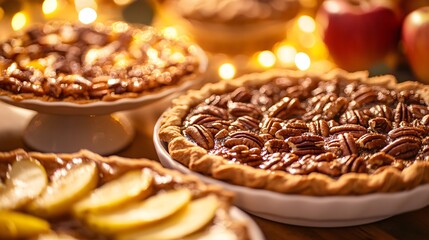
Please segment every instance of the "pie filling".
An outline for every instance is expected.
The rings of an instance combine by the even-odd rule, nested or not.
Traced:
[[[358,81],[345,80],[339,77],[329,81],[312,77],[304,77],[298,81],[283,77],[278,77],[261,86],[242,86],[231,92],[212,95],[203,102],[192,108],[183,121],[182,134],[190,141],[207,150],[210,155],[218,155],[232,163],[247,165],[257,169],[280,171],[295,175],[306,175],[316,172],[336,178],[349,172],[373,174],[380,172],[390,166],[400,170],[420,161],[429,162],[429,111],[428,104],[415,90],[396,90],[381,86],[365,84]]]
[[[113,100],[120,96],[136,97],[144,93],[153,92],[167,86],[173,85],[184,79],[198,72],[200,62],[194,46],[182,40],[167,37],[160,32],[148,26],[137,27],[123,22],[117,22],[110,24],[83,25],[75,23],[69,23],[51,22],[44,25],[36,25],[23,32],[19,33],[0,44],[0,89],[10,94],[18,94],[24,98],[41,97],[54,101],[69,99],[70,101]]]
[[[38,200],[46,191],[55,191],[53,186],[74,169],[86,164],[95,164],[98,177],[94,191],[119,179],[132,171],[141,171],[151,178],[149,187],[144,198],[136,201],[145,201],[151,197],[183,189],[190,193],[191,202],[211,196],[215,196],[219,204],[215,211],[214,217],[198,229],[184,239],[203,239],[214,237],[229,239],[243,240],[248,239],[245,223],[240,220],[235,220],[230,214],[231,194],[222,190],[218,187],[205,185],[196,178],[183,175],[177,172],[165,169],[155,162],[139,159],[128,159],[117,157],[103,158],[88,151],[82,151],[76,154],[64,154],[60,155],[36,153],[27,153],[21,150],[16,151],[0,154],[0,211],[6,211],[11,210],[18,213],[29,214],[44,218],[50,225],[50,231],[43,234],[56,234],[53,236],[60,236],[65,235],[71,239],[121,239],[148,239],[145,235],[127,236],[127,231],[111,232],[109,228],[95,228],[82,217],[84,215],[76,213],[76,202],[63,206],[69,210],[59,209],[60,213],[52,214],[51,210],[35,211],[33,202]],[[19,205],[12,203],[16,208],[9,209],[8,199],[4,199],[3,194],[10,194],[7,189],[11,187],[10,178],[17,177],[13,172],[13,164],[20,161],[30,161],[35,161],[42,166],[48,177],[48,186],[37,197]],[[137,203],[128,201],[117,208],[107,208],[94,213],[99,214],[108,214],[113,211],[130,208],[129,205]],[[7,227],[0,217],[0,225],[7,234],[17,234],[14,236],[22,236],[18,226],[16,231]],[[151,224],[143,224],[139,227],[133,227],[131,231],[143,229],[147,226],[153,226],[162,225],[165,220],[161,219]],[[123,189],[107,196],[115,198],[119,194],[135,194],[136,186],[135,190]],[[149,208],[149,213],[142,212],[143,216],[156,216],[155,209]],[[111,226],[120,226],[121,222],[127,221],[126,216]],[[35,171],[27,169],[26,173],[36,176]],[[158,210],[162,213],[164,208],[169,207],[162,204]],[[79,185],[79,180],[75,179],[75,185]],[[66,189],[61,195],[69,194]],[[125,216],[133,214],[130,210]],[[22,193],[17,192],[13,197],[17,196]],[[86,198],[82,196],[77,202]],[[86,178],[81,173],[80,178]],[[192,224],[198,225],[198,222],[192,222]],[[167,232],[172,230],[158,230]],[[177,214],[173,215],[181,214],[179,209]],[[121,236],[115,234],[126,234]],[[4,236],[4,231],[0,236]],[[37,237],[34,233],[32,237]],[[19,190],[19,186],[15,186]],[[102,201],[105,199],[97,199]],[[74,208],[70,206],[74,204]]]

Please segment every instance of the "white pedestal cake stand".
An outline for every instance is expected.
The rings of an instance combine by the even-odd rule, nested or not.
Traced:
[[[204,52],[199,48],[195,46],[194,50],[199,57],[200,63],[196,78],[185,81],[178,85],[165,88],[156,93],[146,95],[136,98],[125,98],[110,102],[106,101],[100,101],[84,104],[80,104],[62,101],[51,102],[29,99],[18,101],[6,96],[0,96],[0,100],[11,105],[36,111],[37,113],[31,120],[25,129],[23,134],[24,142],[32,149],[44,152],[61,153],[69,153],[78,151],[81,149],[87,149],[102,155],[112,154],[126,147],[133,139],[135,131],[133,126],[126,116],[119,111],[131,110],[162,99],[170,95],[176,94],[189,88],[193,85],[202,81],[208,65],[208,60]]]
[[[120,111],[130,110],[150,103],[161,99],[173,93],[185,90],[194,84],[196,80],[185,82],[178,86],[166,89],[156,94],[147,95],[136,98],[128,98],[110,102],[103,101],[84,104],[80,104],[68,102],[49,102],[38,100],[28,100],[16,101],[9,97],[4,96],[0,96],[0,100],[6,103],[19,107],[36,111],[37,113],[31,120],[25,129],[23,134],[24,142],[32,149],[44,152],[65,153],[77,152],[81,149],[88,149],[103,155],[114,153],[126,147],[133,140],[134,134],[134,127],[125,115],[120,113]]]

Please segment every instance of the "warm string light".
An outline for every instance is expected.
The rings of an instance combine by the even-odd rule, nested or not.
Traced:
[[[57,10],[58,6],[58,1],[56,0],[45,0],[42,5],[42,11],[45,15],[49,15],[53,13]]]
[[[97,9],[97,3],[93,0],[75,0],[75,7],[78,12],[78,17],[79,21],[85,24],[89,24],[95,22],[98,16],[96,9]]]
[[[309,56],[306,53],[302,52],[298,52],[295,57],[295,61],[296,67],[300,70],[304,71],[309,69],[311,65],[311,60]]]
[[[273,67],[276,62],[276,57],[273,52],[266,50],[259,53],[257,53],[257,60],[259,64],[263,67],[268,68]]]
[[[13,30],[16,31],[20,30],[25,27],[28,21],[28,17],[26,15],[23,11],[19,11],[21,12],[18,12],[12,17],[11,24]]]
[[[236,74],[236,70],[235,66],[231,63],[225,63],[219,66],[218,73],[221,79],[226,80],[228,80],[234,78],[235,74]]]
[[[89,24],[94,22],[97,18],[97,12],[92,8],[83,8],[83,9],[79,11],[78,15],[79,21],[85,24]]]

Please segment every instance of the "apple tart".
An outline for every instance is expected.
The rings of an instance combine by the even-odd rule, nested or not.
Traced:
[[[217,186],[205,185],[195,177],[183,175],[176,171],[163,168],[158,163],[144,159],[128,159],[115,156],[103,157],[85,150],[72,154],[48,154],[19,150],[0,153],[0,238],[63,239],[228,239],[249,239],[246,223],[231,216],[231,203],[233,195]]]
[[[159,137],[168,144],[168,150],[172,158],[192,170],[232,184],[290,194],[317,195],[360,195],[378,192],[400,192],[429,182],[429,86],[411,81],[400,83],[391,75],[369,77],[366,71],[351,73],[338,69],[321,75],[288,70],[276,70],[246,75],[234,80],[205,85],[201,90],[194,90],[174,101],[172,107],[162,115]]]
[[[172,38],[149,26],[143,26],[131,25],[124,22],[116,22],[108,24],[97,23],[93,25],[86,25],[68,22],[49,22],[45,24],[35,25],[12,36],[4,42],[0,43],[0,95],[7,95],[17,100],[28,99],[39,99],[45,101],[66,101],[80,103],[99,101],[112,101],[123,98],[132,98],[157,93],[164,89],[174,87],[186,81],[193,80],[200,74],[203,59],[202,52],[194,45],[184,39]]]

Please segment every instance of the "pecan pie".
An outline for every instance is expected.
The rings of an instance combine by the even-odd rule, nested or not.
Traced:
[[[416,82],[397,83],[395,77],[388,75],[369,78],[367,72],[349,73],[338,69],[323,75],[314,75],[307,73],[284,70],[274,70],[263,73],[250,74],[231,81],[225,81],[215,84],[208,84],[199,91],[193,91],[173,102],[172,108],[164,113],[159,134],[161,139],[168,143],[168,150],[172,158],[193,170],[233,184],[285,193],[313,195],[357,195],[378,192],[399,192],[429,182],[429,87]]]
[[[46,101],[70,101],[80,103],[84,103],[96,101],[111,101],[122,98],[133,98],[154,93],[192,79],[200,73],[201,61],[201,55],[196,46],[182,39],[167,37],[161,32],[151,27],[130,25],[124,22],[116,22],[109,24],[98,23],[91,25],[63,22],[50,22],[45,24],[32,26],[25,31],[17,33],[4,42],[0,44],[0,95],[8,95],[17,100],[26,99],[40,99]]]
[[[221,52],[229,54],[241,54],[245,53],[252,54],[256,51],[260,51],[272,48],[274,44],[284,39],[286,35],[286,23],[297,15],[301,7],[299,0],[191,0],[150,0],[157,12],[154,21],[154,25],[169,26],[174,25],[191,37],[204,49],[211,52]]]
[[[63,239],[228,239],[249,239],[246,223],[232,216],[230,210],[233,195],[217,186],[205,185],[196,178],[163,168],[158,163],[144,159],[130,159],[114,156],[106,158],[85,150],[72,154],[47,154],[19,150],[0,153],[0,238]],[[200,208],[204,208],[203,214]]]

